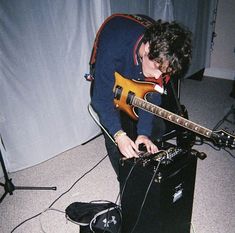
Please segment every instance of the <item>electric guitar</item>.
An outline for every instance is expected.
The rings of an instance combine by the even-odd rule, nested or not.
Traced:
[[[235,136],[223,130],[213,131],[191,121],[183,117],[173,113],[149,102],[146,99],[146,95],[150,92],[156,92],[156,83],[147,82],[132,80],[127,79],[120,75],[119,73],[115,72],[115,84],[113,89],[114,97],[114,103],[116,107],[125,112],[132,118],[137,121],[138,117],[136,113],[134,108],[137,107],[160,117],[168,121],[185,128],[186,129],[196,133],[213,141],[214,144],[220,147],[227,147],[231,149],[235,149]]]

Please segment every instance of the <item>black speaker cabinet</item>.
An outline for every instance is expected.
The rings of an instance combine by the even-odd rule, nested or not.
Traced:
[[[134,159],[122,160],[120,163],[120,188],[122,193],[121,198],[122,211],[123,215],[122,233],[190,233],[192,211],[196,170],[197,158],[189,151],[185,151],[170,147],[168,155],[168,160],[163,161],[158,168],[159,161],[153,156],[148,158],[133,160]]]

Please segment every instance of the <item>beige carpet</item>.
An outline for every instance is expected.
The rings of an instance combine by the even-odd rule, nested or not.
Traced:
[[[15,186],[57,186],[57,191],[48,191],[15,190],[12,196],[8,195],[0,205],[0,232],[6,233],[10,232],[16,226],[25,220],[33,216],[46,210],[53,202],[57,198],[66,191],[84,174],[97,164],[106,154],[103,136],[101,136],[84,145],[79,146],[61,154],[52,159],[31,168],[16,172],[9,175]],[[192,218],[193,228],[191,232],[200,233],[235,233],[235,183],[234,179],[235,175],[235,159],[224,150],[218,151],[208,145],[204,144],[200,146],[194,148],[207,153],[207,159],[198,162],[194,200],[193,216]],[[213,128],[217,123],[227,113],[234,101],[229,95],[231,88],[231,81],[208,78],[204,78],[201,82],[190,80],[185,80],[182,84],[181,98],[182,103],[186,105],[190,115],[190,119],[209,128]],[[59,199],[52,207],[63,212],[70,203],[77,201],[88,201],[100,199],[105,200],[115,201],[118,194],[118,182],[107,157],[106,159],[83,178],[68,192]],[[14,231],[18,233],[37,233],[41,232],[52,233],[72,233],[79,232],[79,226],[66,221],[64,214],[55,210],[50,210],[31,220],[26,222]],[[229,123],[228,125],[231,129],[235,126]],[[0,186],[0,195],[4,192]]]

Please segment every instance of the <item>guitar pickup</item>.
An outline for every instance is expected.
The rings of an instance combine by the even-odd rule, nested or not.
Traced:
[[[126,101],[127,104],[131,105],[133,100],[135,96],[135,93],[131,91],[129,91],[127,96]]]
[[[114,97],[115,99],[120,100],[123,88],[121,86],[117,85],[115,88]]]

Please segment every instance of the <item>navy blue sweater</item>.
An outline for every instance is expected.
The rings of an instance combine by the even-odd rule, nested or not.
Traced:
[[[144,80],[141,63],[138,62],[137,55],[139,42],[143,35],[145,28],[144,26],[130,19],[118,16],[114,16],[104,26],[100,34],[96,58],[94,80],[94,86],[92,100],[92,105],[98,114],[101,122],[111,135],[114,135],[118,130],[122,129],[119,114],[119,110],[115,108],[113,101],[114,99],[113,88],[115,80],[114,79],[114,72],[116,71],[126,78],[140,80]],[[138,135],[143,135],[150,136],[151,134],[153,115],[140,109],[138,113],[139,117],[137,128]],[[160,94],[152,93],[148,97],[148,101],[149,101],[159,106],[161,99]]]

